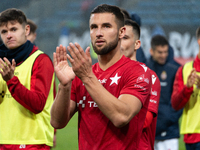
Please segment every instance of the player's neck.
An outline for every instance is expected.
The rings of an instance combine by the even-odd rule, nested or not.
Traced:
[[[122,55],[118,46],[114,49],[114,50],[109,53],[105,55],[98,55],[98,59],[99,65],[102,70],[105,70],[112,66],[114,64],[121,59]]]
[[[129,58],[132,60],[137,61],[136,58],[136,56],[134,55]]]

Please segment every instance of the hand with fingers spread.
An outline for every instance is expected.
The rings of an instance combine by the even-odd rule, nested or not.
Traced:
[[[66,85],[67,83],[75,78],[75,75],[72,69],[72,67],[70,67],[67,61],[67,55],[66,48],[61,45],[60,46],[56,48],[56,52],[53,55],[53,60],[55,72],[58,79],[62,85]]]
[[[197,80],[197,76],[195,68],[194,70],[193,68],[189,76],[188,75],[187,86],[189,88],[193,86],[193,84],[195,84]]]
[[[16,63],[14,59],[13,58],[12,63],[11,65],[10,61],[6,58],[4,56],[3,61],[0,57],[0,74],[1,74],[3,79],[7,82],[9,80],[14,77],[14,73],[16,65]]]
[[[72,57],[72,58],[68,55],[67,57],[72,65],[73,70],[76,75],[83,81],[85,79],[89,77],[89,78],[94,75],[92,71],[92,60],[90,56],[90,47],[87,47],[85,53],[84,51],[78,43],[72,44],[74,43],[70,43],[68,47],[67,48],[70,53]]]
[[[200,89],[200,76],[196,74],[196,78],[195,83],[198,89]]]

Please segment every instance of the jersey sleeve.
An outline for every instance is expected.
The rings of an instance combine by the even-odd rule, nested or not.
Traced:
[[[171,98],[172,107],[176,110],[179,110],[183,108],[189,100],[190,97],[193,91],[193,87],[189,88],[185,85],[184,84],[183,79],[183,75],[182,73],[183,67],[180,67],[177,72],[175,78],[173,86],[173,90]]]
[[[144,124],[143,129],[149,127],[151,124],[153,120],[154,115],[153,114],[152,112],[148,111],[147,112]]]
[[[161,86],[160,85],[160,81],[158,77],[154,71],[152,70],[150,70],[151,75],[152,79],[152,83],[150,97],[149,105],[148,107],[148,111],[153,112],[155,118],[156,115],[157,117],[159,103],[160,97]]]
[[[128,72],[125,77],[125,84],[123,88],[120,93],[120,95],[123,94],[130,94],[137,97],[142,103],[143,106],[146,100],[149,96],[151,89],[151,81],[152,83],[150,72],[145,65],[141,66],[143,65],[137,65],[132,67],[133,68],[132,71],[128,70],[126,71]]]

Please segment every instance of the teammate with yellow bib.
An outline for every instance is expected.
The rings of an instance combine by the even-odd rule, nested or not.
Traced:
[[[55,89],[54,69],[50,58],[29,41],[26,40],[30,30],[30,27],[27,23],[26,17],[22,11],[17,9],[12,8],[4,11],[0,14],[0,33],[3,43],[0,47],[0,123],[0,149],[16,150],[21,149],[25,150],[32,149],[49,150],[53,144],[54,128],[50,124],[50,110],[54,99]]]
[[[196,57],[195,60],[187,63],[182,67],[180,67],[176,74],[176,75],[173,88],[172,101],[172,105],[174,109],[178,110],[184,108],[183,110],[181,126],[181,134],[184,134],[184,141],[186,144],[186,149],[189,150],[199,150],[200,148],[200,27],[199,27],[196,32],[197,41],[199,46],[199,52]]]

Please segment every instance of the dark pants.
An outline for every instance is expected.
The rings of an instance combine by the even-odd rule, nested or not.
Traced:
[[[186,149],[189,150],[200,150],[200,142],[197,143],[189,144],[186,143],[185,146],[186,144]]]

